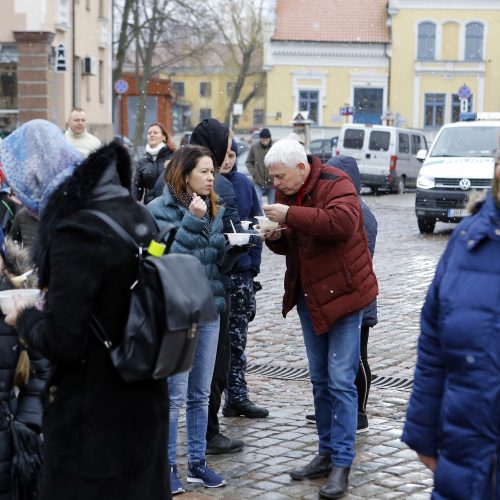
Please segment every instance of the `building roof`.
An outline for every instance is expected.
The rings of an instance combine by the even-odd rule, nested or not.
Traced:
[[[278,41],[342,42],[365,43],[389,43],[389,34],[387,24],[386,0],[277,0],[275,33],[272,39]]]

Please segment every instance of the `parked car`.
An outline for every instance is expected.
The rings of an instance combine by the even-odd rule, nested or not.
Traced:
[[[238,152],[237,165],[238,171],[242,173],[251,179],[252,177],[248,170],[246,166],[246,161],[249,153],[250,147],[247,143],[238,141]]]
[[[417,152],[422,149],[427,149],[427,141],[422,131],[397,127],[367,124],[344,124],[341,130],[336,149],[337,153],[354,157],[357,161],[359,167],[362,186],[370,187],[373,192],[380,190],[403,193],[407,187],[415,187],[421,163],[417,158]]]
[[[318,157],[324,164],[331,158],[333,154],[333,150],[337,145],[338,137],[333,137],[330,139],[316,139],[311,141],[308,149],[310,153]]]

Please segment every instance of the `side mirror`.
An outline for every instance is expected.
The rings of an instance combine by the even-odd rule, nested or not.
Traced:
[[[425,159],[427,155],[427,150],[425,149],[419,149],[416,155],[417,160],[422,161],[422,163]]]

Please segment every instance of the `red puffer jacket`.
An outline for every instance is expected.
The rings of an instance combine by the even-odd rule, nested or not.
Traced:
[[[365,308],[378,295],[378,288],[367,243],[358,196],[355,188],[347,174],[336,168],[322,165],[319,159],[311,156],[311,171],[307,179],[302,204],[298,207],[296,196],[287,196],[277,193],[277,202],[290,206],[287,217],[286,229],[279,240],[265,242],[272,251],[286,256],[287,270],[285,276],[283,306],[283,317],[296,305],[296,293],[302,287],[316,334],[326,333],[337,320]]]

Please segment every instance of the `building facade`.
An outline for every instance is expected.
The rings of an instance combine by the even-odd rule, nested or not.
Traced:
[[[168,76],[172,79],[175,101],[173,112],[174,129],[178,131],[191,129],[205,118],[215,118],[221,121],[225,120],[227,108],[230,101],[237,77],[239,69],[228,49],[223,45],[211,47],[201,61],[197,59],[190,61],[186,60],[170,68]],[[231,125],[236,129],[247,129],[262,126],[266,123],[266,84],[265,73],[262,68],[261,53],[256,56],[258,67],[252,68],[240,93],[238,104],[243,105],[243,101],[251,94],[244,106],[236,106],[237,113],[232,116]]]
[[[30,119],[39,118],[48,119],[64,129],[70,110],[74,107],[81,107],[87,111],[88,130],[105,140],[112,136],[112,53],[111,38],[112,0],[2,0],[2,21],[0,25],[0,134],[6,134]]]
[[[390,0],[388,6],[392,43],[391,66],[391,109],[399,114],[403,123],[410,127],[422,128],[431,134],[439,129],[443,124],[458,121],[461,110],[478,112],[487,111],[500,111],[500,0],[476,0],[472,2],[465,0]]]
[[[313,128],[317,127],[338,129],[346,120],[367,123],[379,123],[388,105],[389,91],[389,38],[385,0],[359,0],[352,2],[337,0],[277,0],[275,25],[271,35],[265,44],[264,67],[267,73],[267,122],[277,126],[290,126],[290,122],[297,112],[307,112]],[[370,16],[360,15],[360,12],[370,12]]]

